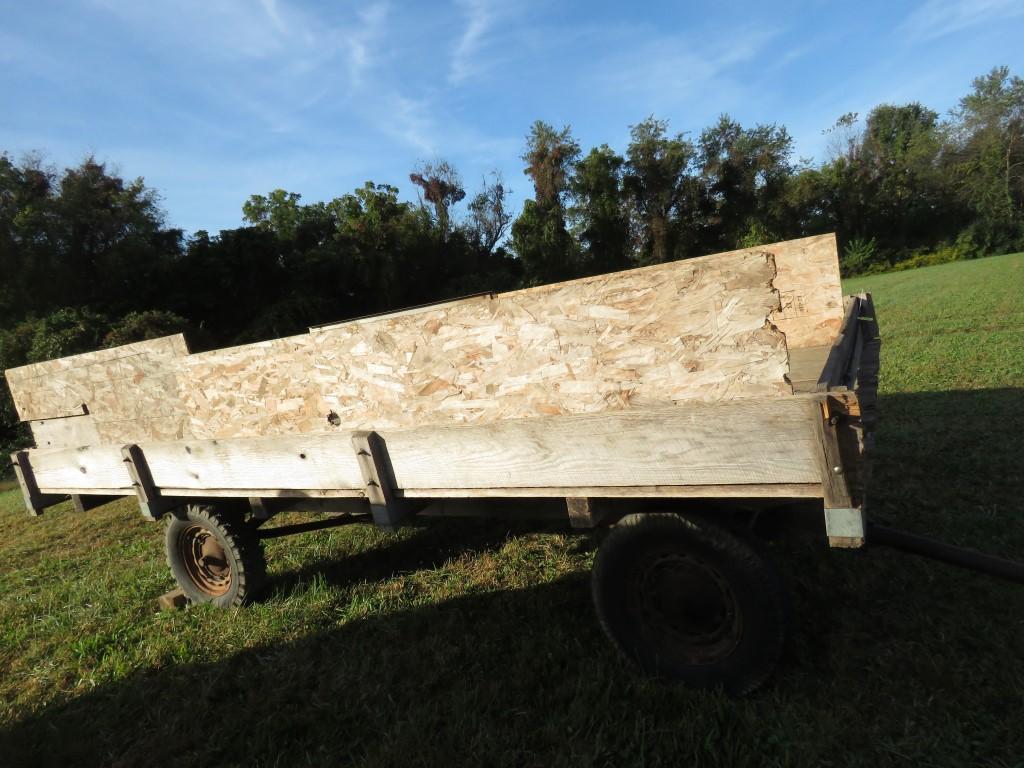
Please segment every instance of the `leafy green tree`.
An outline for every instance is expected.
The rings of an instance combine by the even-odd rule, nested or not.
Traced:
[[[785,210],[786,188],[794,169],[791,164],[792,140],[785,128],[775,125],[760,125],[746,129],[726,115],[722,115],[716,124],[704,130],[699,139],[698,160],[706,193],[706,216],[717,236],[717,243],[706,243],[706,247],[725,249],[777,240],[785,228]]]
[[[59,302],[64,306],[85,305],[119,314],[134,308],[151,306],[158,301],[160,286],[153,279],[162,260],[177,253],[181,237],[180,230],[166,229],[155,191],[147,188],[140,177],[129,182],[109,173],[105,165],[89,157],[77,167],[66,170],[60,181],[59,193],[54,202],[55,223],[51,231],[57,236],[53,246],[62,269],[50,277],[60,288]]]
[[[38,321],[25,320],[6,328],[0,326],[0,372],[24,365],[28,362],[29,351],[35,335]],[[0,455],[6,457],[12,452],[31,445],[32,441],[28,425],[20,423],[9,388],[3,380],[0,384]],[[4,462],[0,466],[6,468],[8,464]],[[0,477],[4,476],[8,472],[0,472]]]
[[[867,192],[862,204],[868,219],[868,227],[876,229],[891,250],[913,247],[935,235],[929,230],[942,223],[938,216],[946,212],[945,192],[938,166],[941,144],[936,113],[915,102],[901,106],[881,105],[869,112],[860,151],[860,160]]]
[[[625,159],[606,145],[591,150],[577,165],[570,186],[573,203],[569,211],[574,233],[584,250],[583,259],[586,273],[602,273],[630,267],[631,246],[629,212],[625,199],[623,184]]]
[[[570,126],[565,126],[560,130],[538,119],[533,125],[527,137],[527,147],[522,159],[526,163],[525,174],[530,177],[534,187],[534,200],[538,205],[547,206],[562,205],[567,191],[571,174],[581,151],[579,144],[572,135]]]
[[[522,213],[512,226],[512,247],[522,263],[526,280],[530,285],[568,279],[582,274],[577,244],[567,230],[565,202],[573,169],[580,153],[580,146],[572,136],[570,127],[566,126],[559,131],[543,121],[535,121],[527,138],[527,146],[522,158],[526,165],[524,173],[531,178],[534,188],[534,199],[525,201]]]
[[[112,323],[102,342],[103,347],[114,347],[141,341],[154,339],[192,330],[186,319],[171,312],[159,310],[148,310],[139,312],[133,312]]]
[[[559,206],[539,204],[532,200],[525,200],[522,212],[512,226],[512,246],[522,263],[527,285],[535,285],[574,278],[582,274],[575,242],[566,227],[563,209]]]
[[[447,160],[421,163],[418,169],[410,174],[410,179],[420,190],[420,194],[432,208],[437,226],[443,240],[447,240],[452,224],[452,207],[465,198],[466,194],[460,174]]]
[[[26,362],[34,363],[96,350],[102,346],[102,342],[110,326],[109,320],[104,316],[87,309],[65,308],[48,315],[36,324],[26,356]]]
[[[492,172],[490,181],[485,177],[480,190],[469,202],[469,217],[465,227],[469,239],[484,253],[491,254],[505,236],[512,222],[512,214],[508,209],[507,190],[500,172]]]
[[[284,240],[294,237],[299,226],[310,217],[315,208],[299,204],[302,195],[281,189],[275,189],[265,196],[254,194],[243,204],[243,216],[244,220],[261,229],[272,232]]]
[[[627,160],[623,181],[623,190],[632,214],[636,235],[635,259],[641,264],[660,263],[674,258],[681,231],[692,218],[698,201],[699,188],[691,167],[695,154],[694,146],[680,134],[673,136],[668,135],[668,121],[651,117],[631,127],[631,140],[626,152]]]
[[[63,307],[86,306],[114,314],[157,304],[162,286],[156,277],[162,265],[180,254],[181,231],[165,227],[155,192],[138,179],[128,182],[108,172],[105,165],[90,158],[60,174],[32,156],[17,164],[5,155],[0,156],[0,268],[5,276],[0,293],[0,320],[12,321],[28,315],[40,316]]]
[[[975,226],[987,250],[1024,247],[1024,102],[1024,79],[1013,74],[1005,67],[997,67],[973,81],[972,91],[962,99],[953,113],[949,127],[950,144],[948,155],[950,170],[961,198],[975,215]]]

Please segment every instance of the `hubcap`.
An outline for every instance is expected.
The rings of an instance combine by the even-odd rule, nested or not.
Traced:
[[[198,525],[193,525],[183,530],[178,539],[178,549],[186,570],[192,582],[200,591],[212,597],[223,595],[230,589],[232,578],[231,568],[224,549],[210,530]]]
[[[658,645],[671,649],[672,654],[691,664],[709,664],[726,657],[738,646],[742,631],[742,620],[735,597],[727,582],[717,570],[699,558],[684,553],[672,552],[653,557],[641,567],[634,584],[635,603],[645,630],[659,640]]]

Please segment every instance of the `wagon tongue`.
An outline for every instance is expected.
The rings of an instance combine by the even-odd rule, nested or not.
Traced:
[[[878,544],[990,575],[1018,583],[1024,583],[1024,562],[1005,559],[983,553],[874,523],[869,523],[867,530],[868,541],[872,544]]]

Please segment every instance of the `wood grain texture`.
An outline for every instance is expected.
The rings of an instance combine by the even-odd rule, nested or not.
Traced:
[[[460,426],[381,432],[387,446],[396,486],[403,489],[556,486],[720,485],[752,483],[816,483],[822,481],[815,460],[817,445],[811,427],[809,400],[793,397],[636,408],[617,413],[511,420],[471,428]]]
[[[92,415],[82,415],[60,418],[30,421],[30,424],[37,448],[43,450],[73,448],[90,445],[96,445],[101,443]]]
[[[830,406],[829,398],[823,398],[818,404],[818,412],[813,420],[815,436],[818,447],[816,453],[819,474],[823,489],[824,505],[826,509],[836,508],[840,509],[853,507],[846,477],[848,469],[844,464],[840,451],[836,425],[840,416]]]
[[[584,496],[594,499],[601,498],[679,498],[683,499],[722,498],[753,500],[758,499],[821,499],[823,491],[821,483],[780,483],[760,484],[749,483],[732,485],[616,486],[561,486],[472,489],[432,488],[401,490],[396,492],[399,497],[412,499],[481,498],[562,498]]]
[[[120,445],[92,446],[54,451],[33,450],[28,453],[39,487],[53,493],[61,492],[80,493],[105,491],[115,495],[119,493],[135,495],[130,475],[124,464]]]
[[[47,507],[62,502],[65,497],[61,494],[51,494],[40,492],[27,451],[19,451],[10,455],[15,475],[23,496],[24,503],[27,511],[33,516],[38,516]]]
[[[200,491],[206,489],[342,489],[363,490],[363,478],[347,434],[276,437],[272,439],[194,440],[169,443],[147,443],[142,445],[154,482],[160,488],[190,489]],[[267,495],[248,493],[244,495]]]
[[[395,488],[407,499],[422,489],[488,493],[488,489],[543,488],[605,488],[605,493],[570,492],[563,495],[584,496],[614,495],[613,488],[704,486],[749,486],[753,495],[761,495],[761,486],[772,485],[821,485],[818,451],[822,448],[813,431],[813,417],[818,402],[798,397],[636,408],[617,413],[511,420],[494,423],[379,432],[386,451]],[[365,482],[348,432],[342,434],[205,440],[139,444],[155,486],[168,496],[216,491],[223,495],[274,496],[273,489],[315,496],[321,491],[344,491],[353,496],[365,492]],[[67,451],[32,451],[30,456],[42,489],[133,488],[118,448],[94,447]],[[657,495],[685,495],[662,491]]]
[[[832,346],[826,344],[789,350],[789,380],[795,393],[816,392],[818,383],[828,358]]]

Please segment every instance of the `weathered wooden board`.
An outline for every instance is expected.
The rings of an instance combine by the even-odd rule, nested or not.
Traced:
[[[788,377],[795,393],[818,391],[818,383],[821,377],[831,350],[831,345],[819,345],[789,350],[789,372]]]
[[[455,426],[383,433],[397,486],[402,489],[573,486],[718,485],[757,483],[821,483],[812,418],[816,405],[804,398],[778,398],[707,404],[695,402],[672,406],[646,407],[617,413],[503,421],[471,428]]]
[[[67,357],[8,370],[6,375],[19,416],[24,421],[39,421],[90,414],[100,444],[122,444],[142,437],[150,439],[180,439],[189,435],[189,420],[178,394],[177,370],[173,361],[188,354],[184,336],[178,335]]]
[[[120,445],[93,446],[54,451],[34,450],[27,452],[39,487],[49,493],[70,493],[110,491],[114,496],[118,493],[133,494],[132,482],[122,458]]]
[[[397,497],[405,499],[443,499],[460,498],[483,499],[508,498],[564,498],[580,496],[610,498],[744,499],[822,499],[822,483],[780,483],[760,484],[750,483],[739,485],[578,486],[556,486],[473,489],[431,488],[400,490],[396,492]]]
[[[552,487],[615,488],[744,485],[759,489],[769,485],[821,487],[820,445],[813,428],[821,413],[816,399],[793,397],[635,408],[613,414],[565,416],[380,432],[396,488],[412,497],[419,488],[449,496],[453,490],[522,489]],[[250,495],[253,489],[363,492],[365,482],[348,432],[338,434],[204,440],[138,444],[155,486],[163,495],[210,490]],[[72,488],[131,488],[131,481],[118,448],[104,447],[52,452],[32,451],[30,457],[42,492]]]
[[[30,423],[37,448],[45,450],[71,448],[90,445],[99,445],[101,441],[91,414],[85,414],[76,416],[32,421]]]
[[[305,435],[277,437],[270,439],[192,440],[170,443],[143,443],[142,448],[155,484],[162,488],[193,489],[359,489],[363,487],[362,476],[349,437],[345,435]]]

